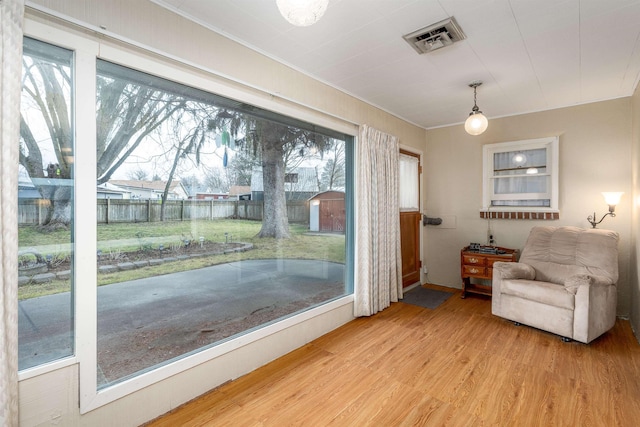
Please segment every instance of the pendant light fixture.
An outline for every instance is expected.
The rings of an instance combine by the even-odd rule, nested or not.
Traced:
[[[468,85],[474,89],[474,105],[471,112],[469,116],[465,122],[465,131],[471,135],[480,135],[487,129],[488,125],[488,120],[482,113],[479,109],[477,105],[477,95],[476,91],[478,86],[482,85],[483,81],[473,81]]]
[[[317,22],[323,15],[327,8],[329,0],[276,0],[277,7],[284,18],[293,25],[300,26],[309,26]]]

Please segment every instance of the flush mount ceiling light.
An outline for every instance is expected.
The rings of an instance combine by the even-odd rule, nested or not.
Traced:
[[[474,89],[474,105],[471,112],[469,116],[465,122],[465,131],[471,135],[480,135],[487,129],[488,125],[488,120],[482,113],[479,109],[477,105],[477,96],[476,91],[478,86],[482,85],[483,81],[473,81],[468,85]]]
[[[284,18],[293,25],[300,26],[309,26],[317,22],[323,15],[327,8],[329,0],[276,0],[277,7]]]

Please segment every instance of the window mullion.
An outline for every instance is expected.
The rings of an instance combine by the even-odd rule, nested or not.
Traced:
[[[89,404],[96,397],[97,383],[96,361],[97,357],[97,297],[96,274],[97,269],[96,256],[96,206],[95,202],[96,194],[96,122],[95,118],[96,92],[96,53],[77,49],[75,77],[76,83],[74,95],[76,103],[75,117],[76,127],[75,145],[76,157],[76,188],[75,235],[83,237],[74,239],[76,243],[75,251],[77,255],[76,260],[74,281],[76,290],[75,300],[76,314],[76,352],[80,365],[80,382],[81,412],[85,412]]]

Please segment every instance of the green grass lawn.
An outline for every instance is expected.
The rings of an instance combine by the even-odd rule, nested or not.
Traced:
[[[316,259],[344,263],[346,254],[344,235],[317,235],[307,234],[307,226],[294,224],[290,225],[291,239],[255,238],[261,227],[261,222],[242,220],[224,220],[191,222],[183,221],[144,223],[102,224],[97,226],[98,248],[104,255],[134,251],[146,247],[156,248],[160,243],[165,246],[178,245],[186,239],[196,242],[203,236],[207,241],[220,242],[247,242],[253,244],[254,249],[244,252],[196,258],[133,270],[98,275],[97,282],[98,286],[200,268],[223,263],[251,259],[281,258],[290,259]],[[51,255],[55,258],[69,252],[70,234],[68,230],[58,230],[51,232],[44,232],[35,227],[20,227],[19,232],[19,244],[21,249],[34,248],[44,256]],[[45,284],[27,284],[19,287],[19,299],[25,299],[50,294],[69,291],[70,285],[69,280],[56,280]]]
[[[97,224],[98,249],[108,248],[110,244],[118,245],[113,242],[137,242],[158,239],[174,240],[178,241],[182,238],[198,239],[202,235],[206,240],[225,242],[225,233],[232,236],[234,241],[245,241],[254,237],[260,231],[261,222],[242,220],[229,220],[225,219],[210,221],[175,221],[144,223]],[[70,242],[70,231],[61,229],[43,232],[37,227],[25,226],[19,228],[19,237],[20,247],[41,246],[52,246],[64,244]],[[304,226],[292,224],[290,228],[293,234],[299,234],[307,230]],[[125,246],[119,247],[124,250]]]

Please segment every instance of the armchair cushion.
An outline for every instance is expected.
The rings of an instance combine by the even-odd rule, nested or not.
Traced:
[[[529,280],[502,280],[501,289],[502,294],[516,296],[531,301],[535,301],[544,304],[573,310],[575,306],[575,301],[574,294],[568,291],[564,286],[555,284],[550,282],[544,282]]]
[[[618,235],[615,231],[596,229],[585,230],[575,227],[534,227],[525,245],[519,261],[530,265],[536,270],[536,280],[546,281],[562,285],[568,277],[578,274],[584,274],[607,277],[615,284],[618,279],[618,255],[617,251]]]

